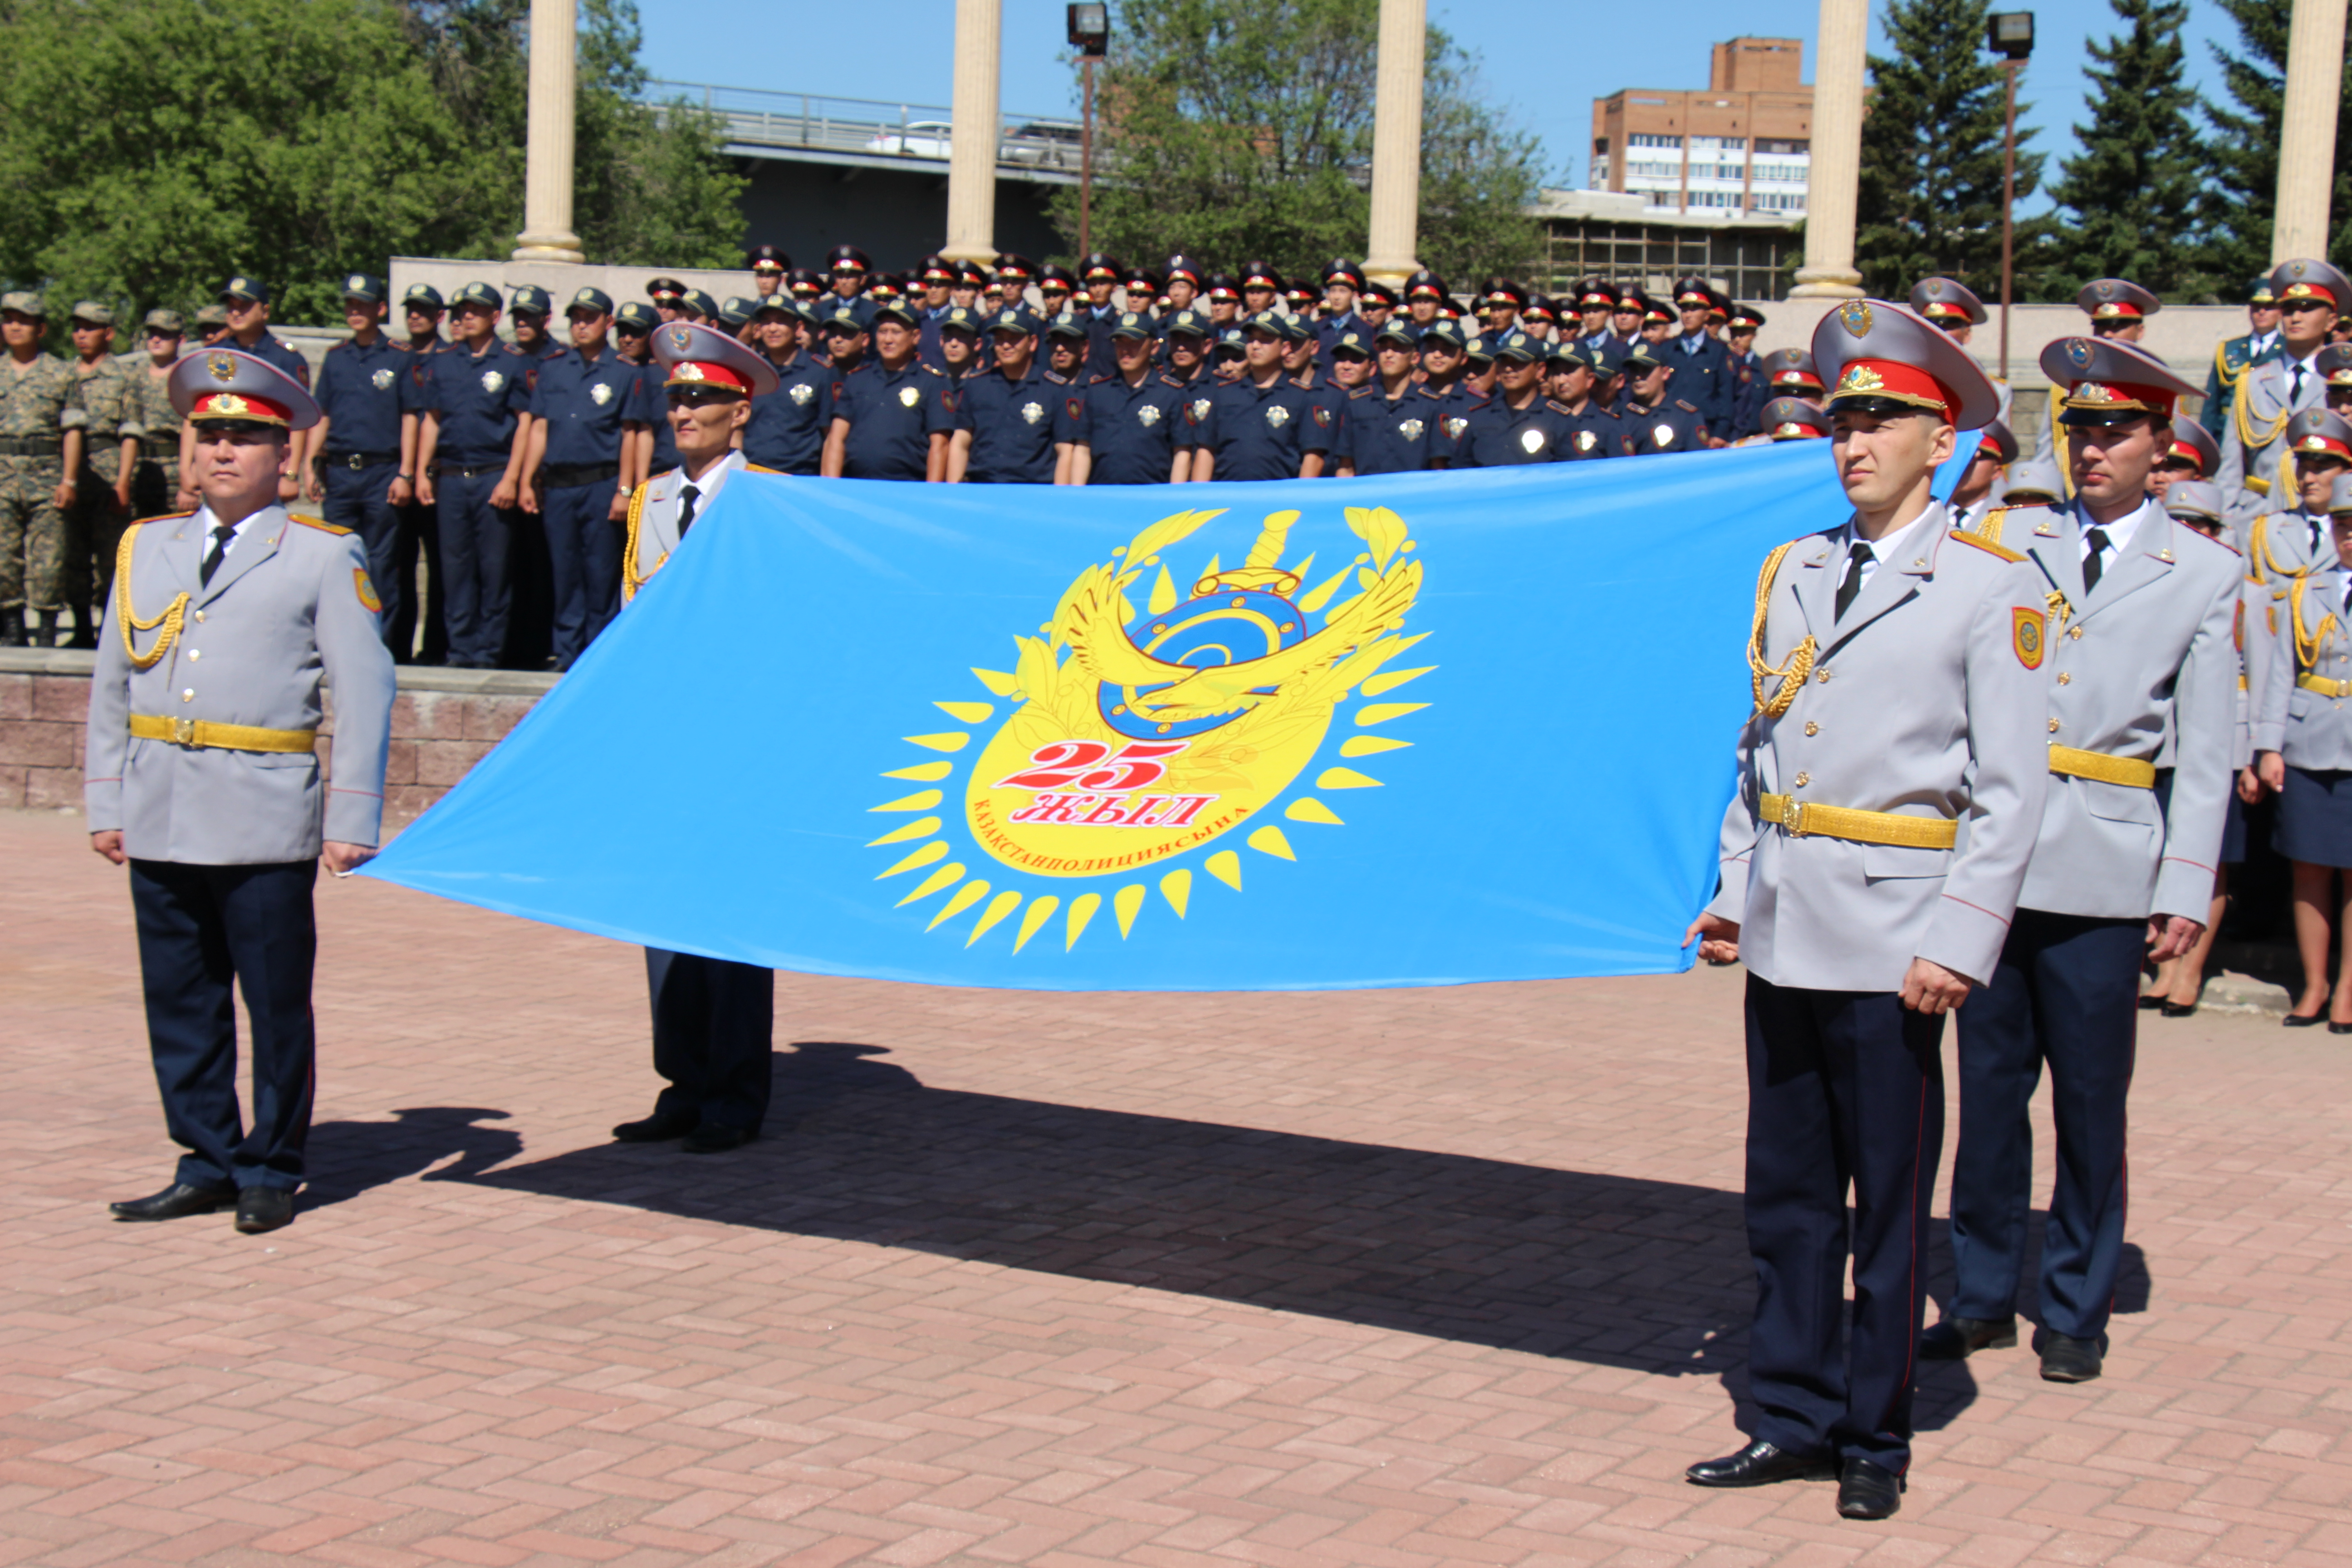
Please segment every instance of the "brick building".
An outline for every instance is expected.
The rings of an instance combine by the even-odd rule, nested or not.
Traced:
[[[1713,46],[1709,85],[1705,90],[1628,88],[1593,103],[1593,153],[1589,184],[1593,190],[1640,195],[1649,213],[1706,214],[1792,222],[1805,215],[1813,89],[1801,80],[1802,45],[1797,38],[1739,37]]]

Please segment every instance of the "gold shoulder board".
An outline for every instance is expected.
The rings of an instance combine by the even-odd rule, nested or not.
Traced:
[[[2027,559],[2024,555],[1998,542],[1992,537],[1960,530],[1950,531],[1949,537],[1955,541],[1970,545],[2011,563],[2019,563]]]
[[[355,531],[352,529],[289,512],[291,521],[305,527],[335,536],[349,536]]]

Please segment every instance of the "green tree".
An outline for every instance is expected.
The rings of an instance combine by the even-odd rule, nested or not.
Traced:
[[[2000,283],[2003,174],[2004,93],[2001,67],[1977,47],[1984,34],[1990,0],[1893,0],[1885,23],[1894,56],[1868,58],[1874,91],[1863,126],[1857,202],[1857,264],[1871,294],[1900,300],[1918,278],[1937,273],[1956,277],[1990,300]],[[2020,128],[2015,194],[2021,204],[2038,188],[2043,155],[2024,150],[2032,133]],[[2050,226],[2046,220],[2020,220],[2016,244],[2021,275],[2032,268]]]
[[[2191,117],[2202,101],[2186,81],[2180,28],[2187,16],[2187,0],[2110,0],[2115,11],[2129,26],[2104,42],[2090,41],[2090,122],[2075,126],[2080,152],[2063,160],[2051,195],[2069,215],[2064,262],[2079,282],[2100,277],[2126,277],[2168,298],[2197,290],[2203,280],[2194,236],[2207,166],[2203,141]]]
[[[1137,0],[1123,8],[1098,90],[1105,131],[1099,137],[1091,227],[1096,247],[1152,261],[1180,250],[1229,266],[1261,258],[1286,272],[1309,274],[1334,256],[1361,256],[1368,226],[1378,8],[1356,0]],[[1426,58],[1419,243],[1422,261],[1455,281],[1522,268],[1541,250],[1540,226],[1524,214],[1540,189],[1537,142],[1509,126],[1479,97],[1473,63],[1442,30],[1430,29]],[[1067,186],[1055,192],[1053,213],[1066,240],[1076,246],[1078,192]]]
[[[2213,47],[2231,108],[2210,103],[2205,108],[2215,132],[2207,147],[2211,179],[2205,196],[2205,265],[2225,300],[2239,300],[2247,282],[2269,269],[2273,232],[2285,64],[2292,0],[2217,0],[2238,26],[2240,51]],[[2329,255],[2352,255],[2352,62],[2347,62],[2338,113]]]

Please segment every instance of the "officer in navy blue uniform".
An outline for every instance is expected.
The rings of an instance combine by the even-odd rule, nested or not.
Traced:
[[[1188,391],[1185,384],[1152,370],[1152,327],[1142,316],[1129,312],[1114,327],[1113,342],[1119,367],[1117,374],[1095,379],[1085,391],[1076,420],[1066,420],[1064,435],[1074,449],[1066,478],[1071,484],[1139,484],[1181,482],[1190,478],[1190,458],[1177,449],[1175,440]]]
[[[864,294],[873,269],[870,258],[857,247],[845,244],[835,247],[828,253],[824,276],[832,298],[821,299],[819,304],[825,310],[835,309],[837,305],[856,300]]]
[[[1328,362],[1318,360],[1318,344],[1313,326],[1302,313],[1276,318],[1285,334],[1284,366],[1294,381],[1311,395],[1309,418],[1327,438],[1322,473],[1333,474],[1352,457],[1345,419],[1349,387],[1339,385],[1331,374]],[[1360,363],[1369,359],[1370,337],[1359,327],[1342,334],[1336,342],[1351,349]],[[1362,384],[1361,375],[1352,377],[1350,386]]]
[[[631,357],[636,373],[623,407],[623,429],[635,455],[630,476],[640,481],[677,468],[678,460],[671,423],[666,416],[665,371],[651,354],[648,332],[648,352],[643,358]],[[619,323],[630,306],[622,306],[615,313],[615,337],[619,337]],[[781,292],[772,298],[786,299]]]
[[[422,662],[430,665],[445,662],[448,653],[446,601],[446,583],[434,508],[423,500],[425,469],[411,458],[413,500],[397,508],[398,541],[390,573],[391,580],[404,584],[415,582],[420,553],[425,564],[426,586],[421,606],[414,591],[386,598],[383,621],[386,641],[401,662],[417,644],[419,612],[422,619]],[[429,284],[411,284],[401,299],[406,336],[394,338],[394,345],[414,357],[404,372],[410,383],[421,430],[424,391],[430,379],[430,360],[454,352],[454,345],[439,331],[448,308],[443,295]]]
[[[1373,381],[1350,392],[1347,413],[1351,455],[1341,474],[1364,475],[1420,471],[1447,467],[1453,451],[1442,427],[1442,399],[1413,379],[1419,358],[1412,329],[1405,322],[1391,322],[1375,335],[1377,367]]]
[[[1598,352],[1570,342],[1554,343],[1548,353],[1546,392],[1553,411],[1568,422],[1567,448],[1560,455],[1561,460],[1588,460],[1622,455],[1622,432],[1618,421],[1596,398]]]
[[[270,291],[263,282],[247,276],[230,278],[217,298],[229,315],[229,332],[217,345],[257,357],[308,388],[312,377],[308,360],[268,331]]]
[[[992,368],[968,375],[959,391],[946,476],[949,482],[1051,484],[1066,468],[1072,443],[1067,437],[1071,386],[1051,384],[1037,366],[1038,322],[1027,310],[1006,310],[993,317],[989,323]]]
[[[1081,385],[1093,375],[1116,374],[1117,363],[1110,335],[1121,313],[1112,300],[1112,291],[1119,286],[1124,275],[1117,259],[1101,252],[1086,257],[1079,274],[1086,299],[1075,306],[1075,313],[1087,332],[1087,350],[1077,380]]]
[[[1287,334],[1282,319],[1267,311],[1249,317],[1244,331],[1245,366],[1240,378],[1221,384],[1206,397],[1196,395],[1185,407],[1186,425],[1178,443],[1194,452],[1192,479],[1257,480],[1320,476],[1331,439],[1328,426],[1318,426],[1313,417],[1314,395],[1284,373],[1282,359]]]
[[[1455,466],[1467,468],[1562,461],[1570,457],[1575,445],[1574,423],[1548,402],[1542,386],[1545,356],[1543,346],[1521,331],[1503,333],[1494,345],[1499,371],[1495,396],[1473,415]]]
[[[828,395],[829,424],[819,470],[824,476],[916,482],[945,478],[948,438],[953,428],[956,390],[944,373],[919,361],[919,332],[911,310],[891,305],[875,312],[877,354],[845,372],[835,371]]]
[[[1440,401],[1441,433],[1444,441],[1444,454],[1458,460],[1461,445],[1467,434],[1472,414],[1487,400],[1465,374],[1468,365],[1469,344],[1458,321],[1439,318],[1418,333],[1426,388]]]
[[[1424,268],[1408,278],[1404,286],[1404,306],[1407,319],[1417,337],[1441,318],[1441,311],[1451,300],[1444,279]]]
[[[544,288],[528,284],[516,287],[509,302],[509,318],[513,335],[513,346],[520,354],[536,361],[545,361],[560,356],[566,349],[549,331],[553,310],[551,295]]]
[[[1314,323],[1319,355],[1328,364],[1334,342],[1348,331],[1357,331],[1369,345],[1371,329],[1357,311],[1357,304],[1366,281],[1360,267],[1344,258],[1335,258],[1321,268],[1320,280],[1324,288],[1324,313]]]
[[[1163,369],[1168,379],[1176,385],[1188,387],[1203,383],[1210,377],[1209,358],[1213,330],[1203,312],[1189,309],[1174,310],[1162,324]]]
[[[321,414],[312,462],[311,500],[321,501],[326,521],[357,533],[367,554],[370,574],[385,604],[378,624],[390,634],[394,605],[414,592],[394,571],[400,541],[398,509],[412,501],[417,415],[423,402],[407,371],[413,363],[381,330],[389,287],[380,279],[354,273],[344,279],[345,306],[352,335],[331,348],[323,361],[314,395]]]
[[[783,473],[806,476],[819,474],[824,444],[831,425],[833,373],[799,346],[799,328],[805,315],[788,295],[779,290],[761,300],[755,317],[762,340],[756,349],[778,375],[778,387],[751,398],[751,416],[742,438],[742,450],[749,462]]]
[[[870,300],[844,301],[830,292],[821,298],[814,314],[815,336],[824,348],[823,361],[837,377],[855,368],[866,357],[871,323],[877,308]]]
[[[1661,346],[1660,356],[1673,368],[1668,401],[1689,404],[1710,432],[1734,435],[1738,389],[1737,372],[1727,348],[1707,332],[1707,316],[1721,298],[1703,279],[1685,277],[1675,285],[1675,306],[1680,319],[1680,334]]]
[[[1622,428],[1621,450],[1627,456],[1708,450],[1706,422],[1698,408],[1672,391],[1684,371],[1671,362],[1681,351],[1640,342],[1623,361],[1627,379],[1625,401],[1619,416]]]
[[[1744,437],[1759,430],[1762,405],[1770,395],[1763,362],[1753,347],[1756,336],[1768,321],[1763,312],[1725,299],[1727,315],[1726,345],[1737,383],[1732,428],[1724,434],[1729,437]]]
[[[418,466],[421,501],[436,508],[435,529],[446,574],[449,663],[459,668],[496,668],[507,645],[511,607],[509,574],[512,509],[517,505],[530,393],[525,378],[495,334],[503,300],[488,283],[471,282],[457,291],[453,302],[457,342],[449,353],[425,360],[415,370],[425,376]]]
[[[612,350],[607,340],[613,302],[600,289],[577,289],[566,309],[572,347],[541,364],[530,406],[532,425],[524,468],[530,478],[522,504],[543,519],[551,563],[553,652],[558,670],[567,670],[618,609],[621,523],[632,488],[621,480],[624,405],[639,372]]]

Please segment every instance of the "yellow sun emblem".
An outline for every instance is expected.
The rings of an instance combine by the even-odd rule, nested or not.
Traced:
[[[1065,952],[1075,947],[1108,897],[1122,941],[1129,938],[1155,885],[1171,910],[1185,919],[1198,869],[1235,892],[1244,886],[1241,854],[1219,842],[1237,833],[1247,848],[1286,862],[1299,858],[1282,826],[1259,820],[1318,759],[1343,704],[1356,701],[1335,756],[1353,761],[1412,744],[1372,731],[1430,704],[1372,701],[1436,668],[1382,668],[1428,636],[1402,634],[1423,579],[1405,523],[1386,508],[1345,508],[1346,525],[1366,549],[1318,582],[1312,554],[1284,562],[1296,510],[1268,514],[1242,565],[1226,569],[1215,555],[1181,578],[1166,554],[1223,512],[1181,511],[1150,524],[1105,563],[1080,571],[1036,637],[1018,637],[1014,670],[971,669],[987,694],[1013,707],[975,752],[973,731],[997,718],[996,701],[941,700],[932,704],[966,729],[903,737],[940,757],[886,771],[884,778],[926,786],[869,808],[911,818],[869,843],[895,857],[875,879],[915,879],[897,907],[941,899],[928,931],[971,914],[967,947],[1011,920],[1015,953],[1062,913]],[[1279,813],[1287,823],[1342,826],[1345,820],[1316,794],[1298,794]],[[1333,764],[1315,774],[1317,793],[1380,787],[1384,781]]]

